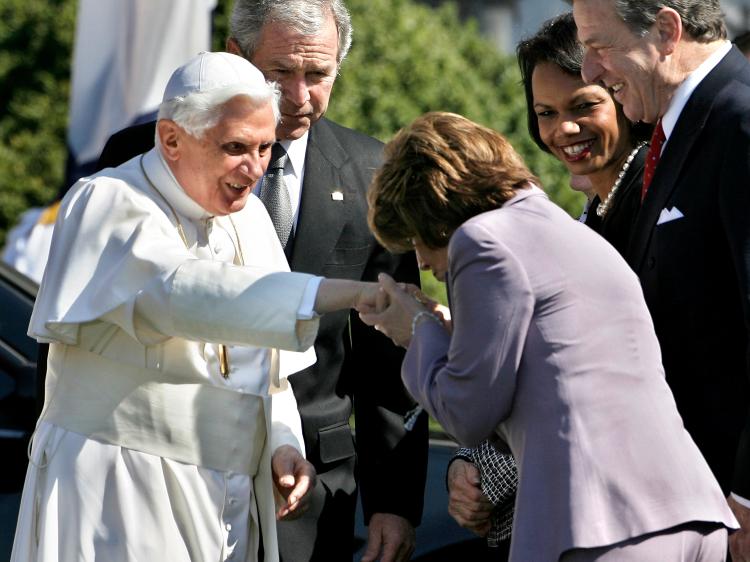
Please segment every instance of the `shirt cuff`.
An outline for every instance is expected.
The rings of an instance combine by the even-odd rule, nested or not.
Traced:
[[[736,502],[749,509],[750,509],[750,499],[747,499],[738,495],[734,493],[730,493],[730,497],[732,497]]]
[[[297,320],[307,320],[312,319],[318,316],[315,311],[314,308],[315,301],[320,284],[324,278],[316,276],[311,278],[308,282],[303,295],[300,306],[297,312]]]
[[[461,447],[454,451],[453,456],[450,460],[451,461],[458,459],[464,460],[469,462],[474,463],[474,454],[477,449],[466,447]]]

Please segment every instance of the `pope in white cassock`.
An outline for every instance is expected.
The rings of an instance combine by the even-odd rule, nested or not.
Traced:
[[[45,403],[33,442],[12,555],[12,561],[172,561],[257,560],[261,536],[265,561],[278,560],[275,518],[290,518],[302,511],[316,474],[304,457],[299,415],[285,375],[310,363],[304,358],[276,350],[302,351],[313,345],[320,313],[374,304],[377,285],[291,273],[264,205],[250,192],[267,167],[279,117],[278,93],[248,61],[227,53],[202,53],[172,74],[160,108],[155,149],[120,166],[78,181],[63,201],[28,334],[50,345]]]

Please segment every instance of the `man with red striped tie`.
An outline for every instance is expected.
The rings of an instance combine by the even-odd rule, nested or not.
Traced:
[[[743,529],[729,538],[733,561],[750,561],[750,386],[748,382],[748,331],[750,327],[750,64],[741,52],[729,43],[719,0],[571,0],[579,35],[586,48],[583,78],[609,88],[629,119],[656,124],[642,189],[642,208],[635,224],[626,259],[639,276],[661,346],[666,375],[686,427],[708,461]]]

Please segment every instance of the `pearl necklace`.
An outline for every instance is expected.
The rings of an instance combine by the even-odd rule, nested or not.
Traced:
[[[603,218],[605,217],[612,203],[614,197],[619,187],[633,160],[638,152],[646,143],[644,142],[635,147],[631,152],[624,163],[613,185],[604,201],[599,203],[596,209],[596,213],[598,217]]]

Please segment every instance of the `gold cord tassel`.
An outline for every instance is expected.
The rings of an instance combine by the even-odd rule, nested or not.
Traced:
[[[230,370],[228,352],[227,347],[223,344],[219,344],[218,347],[219,365],[221,374],[226,380],[229,376]]]

